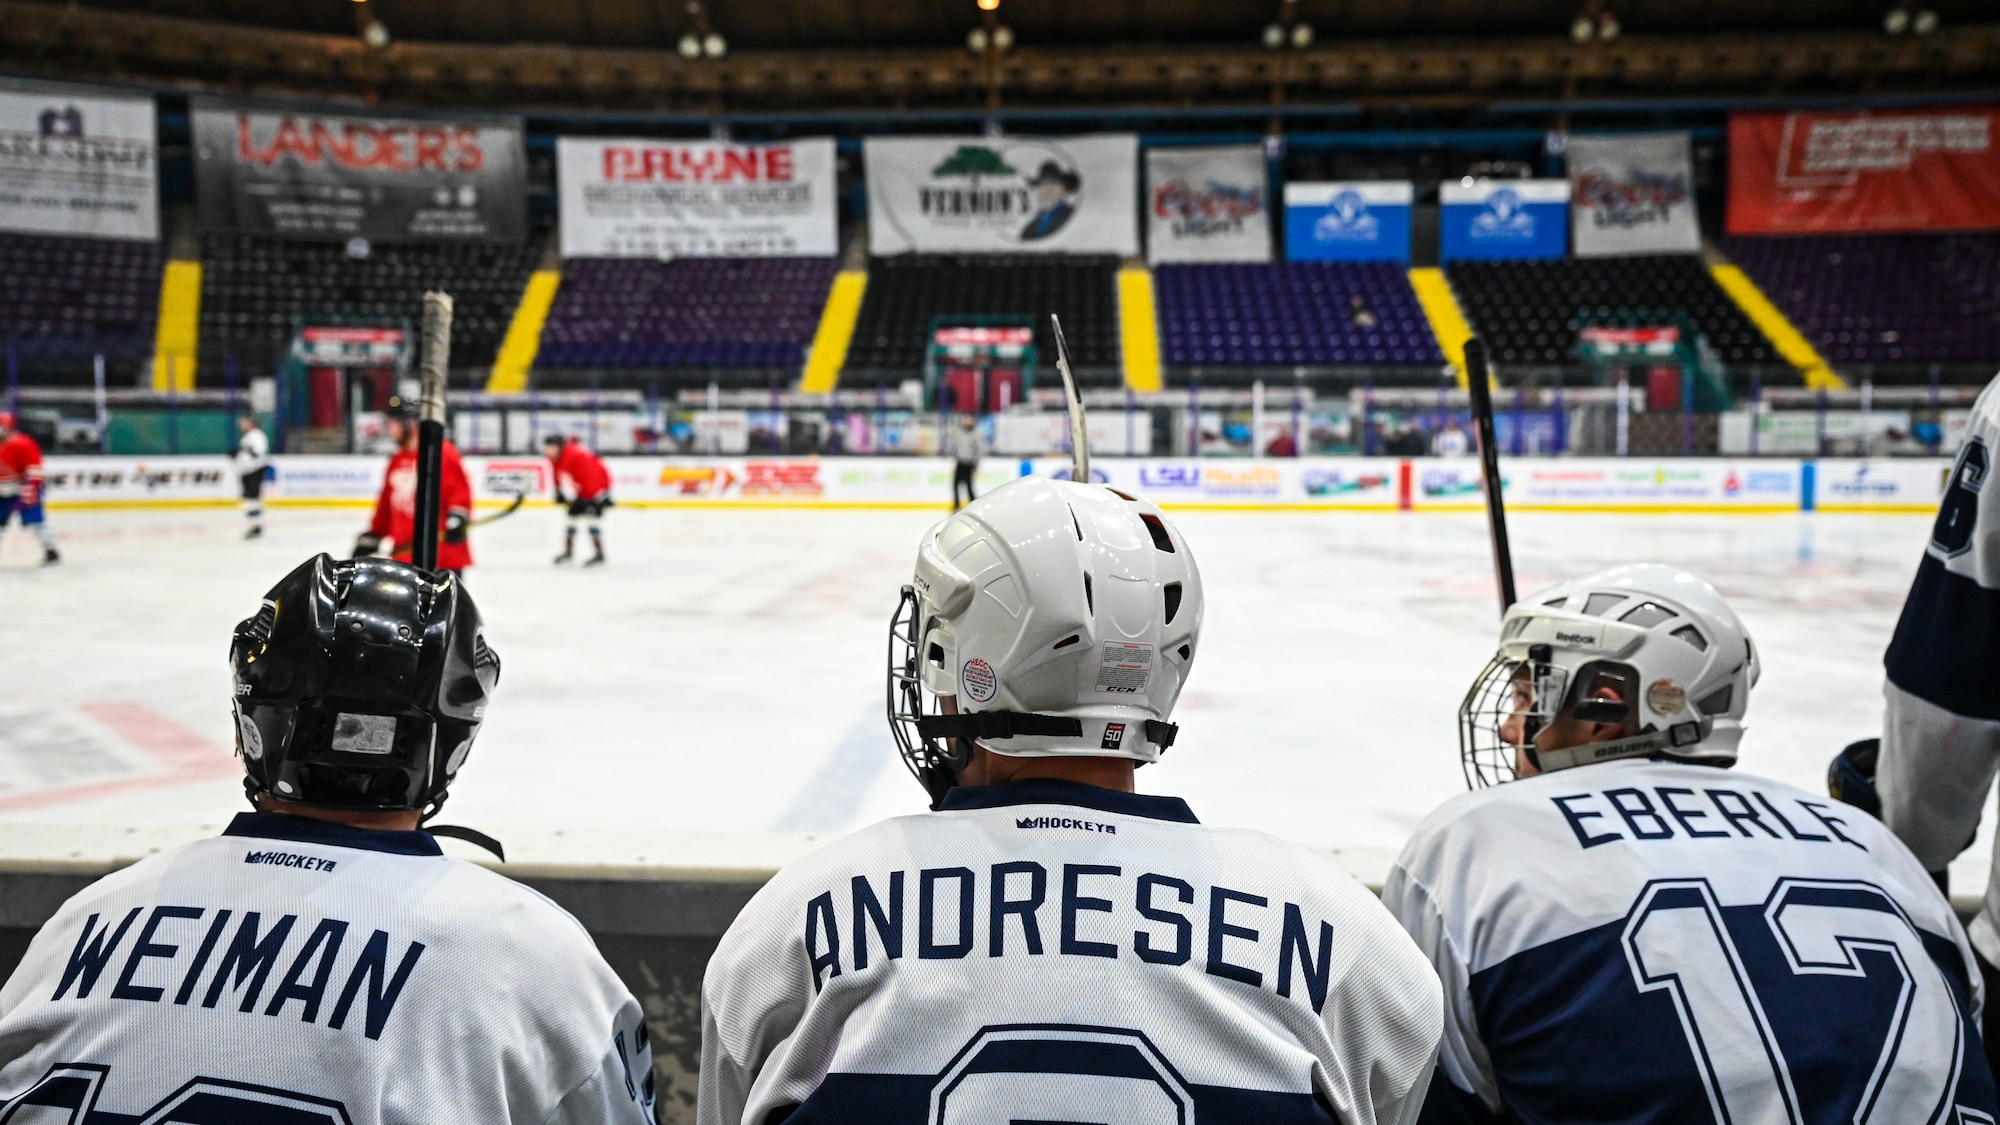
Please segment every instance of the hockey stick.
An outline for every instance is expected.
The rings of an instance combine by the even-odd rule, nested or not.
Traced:
[[[446,379],[450,352],[453,300],[446,292],[430,291],[423,297],[421,394],[418,436],[417,483],[414,510],[413,566],[431,572],[437,565],[441,500],[442,450],[444,439]]]
[[[1513,563],[1506,523],[1497,445],[1494,434],[1494,416],[1486,349],[1482,340],[1474,336],[1465,343],[1464,356],[1482,476],[1494,564],[1503,616],[1517,599]]]
[[[491,524],[512,515],[523,507],[525,500],[525,493],[516,493],[509,504],[505,509],[482,516],[469,522],[468,526],[476,527]]]
[[[1063,379],[1072,447],[1072,479],[1080,483],[1090,483],[1089,452],[1084,408],[1071,366],[1064,336],[1057,313],[1050,313],[1053,337],[1056,347],[1056,366]]]

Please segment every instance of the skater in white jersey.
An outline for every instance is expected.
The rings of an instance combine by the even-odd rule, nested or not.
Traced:
[[[153,855],[84,889],[49,920],[0,994],[0,1121],[91,1125],[114,1122],[454,1125],[641,1125],[652,1120],[649,1041],[638,1005],[572,917],[536,893],[480,867],[444,857],[421,821],[442,803],[480,728],[500,664],[482,636],[480,615],[456,579],[376,558],[336,562],[322,554],[291,573],[237,629],[231,651],[239,748],[256,812],[240,814],[222,835]]]
[[[699,1121],[706,1125],[1064,1122],[1368,1125],[1414,1121],[1431,1073],[1442,1020],[1437,979],[1420,954],[1366,889],[1301,848],[1253,831],[1203,828],[1182,799],[1134,793],[1133,768],[1158,759],[1176,740],[1169,717],[1199,646],[1203,587],[1187,541],[1154,505],[1102,486],[1028,477],[992,491],[927,532],[892,625],[888,708],[896,739],[936,811],[879,823],[786,868],[755,896],[723,938],[704,979]]]
[[[1842,1122],[1954,1125],[1995,1120],[1995,1094],[1976,1026],[1982,991],[1963,930],[1924,868],[1880,823],[1856,810],[1788,786],[1732,772],[1759,661],[1743,624],[1709,584],[1677,568],[1644,563],[1610,568],[1536,593],[1507,611],[1498,651],[1461,706],[1462,758],[1475,791],[1446,802],[1420,825],[1387,878],[1383,899],[1427,952],[1444,982],[1448,1020],[1428,1119],[1608,1125]]]

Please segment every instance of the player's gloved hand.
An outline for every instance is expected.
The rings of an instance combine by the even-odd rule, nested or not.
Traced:
[[[370,532],[365,532],[358,537],[355,544],[352,557],[358,558],[371,557],[378,553],[381,545],[381,537]]]
[[[22,484],[18,496],[18,503],[21,508],[32,508],[40,501],[40,486],[38,482],[27,481]]]
[[[464,512],[454,511],[447,515],[444,532],[443,541],[448,544],[456,545],[464,543],[467,537],[468,519]]]
[[[613,506],[615,502],[610,493],[606,492],[598,497],[598,502],[602,507],[607,509]]]
[[[572,503],[572,498],[562,491],[558,490],[555,494],[555,501],[558,506],[567,506]]]

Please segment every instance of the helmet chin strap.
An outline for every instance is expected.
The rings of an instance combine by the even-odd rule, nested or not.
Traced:
[[[1539,771],[1545,773],[1611,760],[1665,754],[1696,745],[1710,736],[1714,720],[1704,717],[1697,720],[1679,723],[1664,729],[1604,742],[1584,744],[1555,750],[1537,749],[1530,744],[1523,748]]]

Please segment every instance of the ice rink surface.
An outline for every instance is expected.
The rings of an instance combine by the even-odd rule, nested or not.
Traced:
[[[882,715],[888,623],[921,533],[943,511],[614,510],[607,521],[611,566],[586,571],[552,566],[561,524],[553,509],[530,509],[474,533],[477,564],[468,579],[505,668],[495,706],[444,818],[495,833],[839,832],[925,805],[897,758]],[[1455,707],[1494,646],[1498,618],[1483,518],[1477,514],[1189,512],[1176,515],[1201,565],[1208,601],[1203,643],[1178,713],[1181,739],[1163,762],[1139,773],[1142,791],[1184,795],[1207,823],[1255,827],[1318,846],[1393,851],[1426,810],[1460,790]],[[245,543],[233,510],[52,512],[68,556],[60,568],[36,569],[32,540],[15,528],[0,544],[0,830],[37,823],[129,829],[220,823],[243,805],[232,757],[226,650],[232,627],[285,572],[315,551],[346,552],[365,519],[360,510],[274,510],[266,539]],[[1743,616],[1764,656],[1741,768],[1821,791],[1827,759],[1849,740],[1879,733],[1881,656],[1929,530],[1925,516],[1516,514],[1512,521],[1522,592],[1613,562],[1652,560],[1685,566],[1713,580]],[[1984,871],[1984,845],[1965,859]]]

